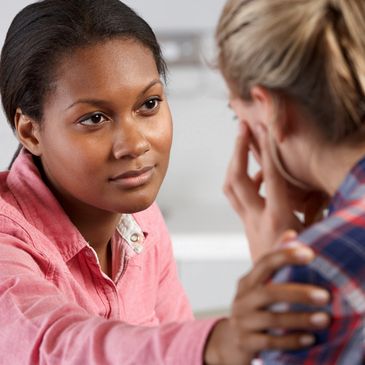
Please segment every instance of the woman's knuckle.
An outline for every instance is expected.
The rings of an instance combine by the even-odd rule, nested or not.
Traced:
[[[261,336],[258,341],[258,345],[260,346],[260,349],[268,349],[272,348],[274,342],[272,337],[268,335],[263,335],[265,336]]]
[[[283,319],[280,314],[275,313],[271,312],[268,312],[267,315],[267,321],[270,327],[276,328],[284,326],[283,325]]]

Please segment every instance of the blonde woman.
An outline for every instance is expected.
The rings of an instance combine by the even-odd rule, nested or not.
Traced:
[[[240,130],[231,164],[228,170],[225,191],[245,225],[252,252],[255,259],[272,249],[271,245],[284,229],[293,228],[301,233],[295,240],[310,246],[317,254],[316,259],[305,268],[293,266],[281,271],[274,279],[278,282],[296,281],[323,286],[332,293],[332,300],[327,309],[333,319],[330,328],[317,333],[314,346],[306,350],[290,352],[267,352],[261,354],[265,364],[332,364],[355,365],[364,363],[365,261],[365,20],[365,0],[229,0],[226,5],[218,25],[217,38],[219,53],[219,66],[230,90],[230,104],[240,121]],[[316,223],[308,225],[297,218],[295,211],[300,210],[305,213],[319,211],[325,199],[329,200],[327,216]],[[262,168],[262,173],[250,178],[247,172],[247,160],[249,151],[253,151]],[[266,189],[265,199],[258,193],[263,182]]]

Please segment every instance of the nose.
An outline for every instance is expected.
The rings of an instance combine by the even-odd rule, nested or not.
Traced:
[[[144,154],[150,150],[151,146],[148,140],[138,124],[138,121],[132,120],[127,122],[127,121],[121,122],[117,129],[115,138],[113,146],[113,154],[114,158],[119,159],[131,159],[136,158]]]

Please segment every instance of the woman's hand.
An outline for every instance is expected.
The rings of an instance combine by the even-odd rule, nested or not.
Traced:
[[[262,125],[255,134],[258,144],[255,141],[246,123],[241,123],[240,130],[236,143],[234,153],[228,168],[224,190],[232,205],[244,223],[253,261],[257,261],[259,257],[273,249],[273,244],[285,230],[292,229],[299,232],[304,228],[299,220],[295,215],[289,196],[286,182],[277,170],[271,157],[268,136]],[[251,145],[258,146],[254,149],[257,158],[263,170],[252,179],[248,173],[248,158]],[[265,182],[266,198],[258,194],[263,181]]]
[[[267,309],[272,305],[278,303],[298,303],[315,306],[322,306],[328,303],[329,297],[328,293],[322,289],[310,285],[288,284],[272,284],[267,282],[276,271],[286,265],[306,264],[315,257],[309,248],[302,246],[296,246],[283,249],[270,253],[258,261],[252,271],[240,280],[236,296],[233,303],[231,316],[227,319],[219,321],[213,329],[206,346],[205,355],[205,364],[210,365],[240,365],[251,364],[251,361],[259,351],[272,349],[285,350],[294,350],[309,346],[314,343],[314,338],[310,331],[321,329],[329,325],[329,318],[326,313],[318,311],[310,313],[276,313]],[[279,330],[278,334],[274,335],[271,330]],[[292,330],[288,334],[286,330]]]
[[[249,129],[247,124],[242,122],[240,126],[240,132],[237,138],[234,153],[228,168],[224,190],[231,203],[243,222],[248,240],[253,261],[257,261],[259,257],[275,248],[273,244],[285,230],[290,229],[300,232],[307,226],[322,218],[323,209],[327,199],[321,192],[305,191],[291,185],[284,179],[276,168],[271,155],[270,144],[266,129],[259,124],[254,136]],[[250,177],[248,173],[248,158],[250,149],[262,169],[254,178]],[[264,198],[258,193],[263,183],[265,183],[266,197]],[[297,215],[298,211],[305,218],[301,221]]]

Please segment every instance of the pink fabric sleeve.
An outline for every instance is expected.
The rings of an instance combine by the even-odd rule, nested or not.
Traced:
[[[107,365],[117,364],[128,365],[137,364],[152,365],[201,365],[204,343],[216,320],[190,321],[183,323],[173,323],[151,328],[133,327],[116,320],[109,320],[89,314],[82,308],[67,299],[61,291],[44,277],[44,268],[40,269],[40,261],[47,263],[41,253],[29,252],[29,247],[13,237],[0,235],[0,329],[0,351],[2,364],[39,364],[78,365],[83,364],[94,365],[98,364]],[[162,313],[165,305],[162,301],[160,309]]]
[[[157,241],[155,246],[157,255],[159,255],[160,271],[160,276],[158,288],[158,295],[156,307],[156,313],[159,319],[162,323],[177,322],[181,322],[195,319],[188,299],[178,276],[177,265],[173,254],[173,250],[170,236],[163,217],[156,203],[151,208],[151,213],[155,226],[159,228],[154,230],[154,234],[157,234],[156,239]]]

